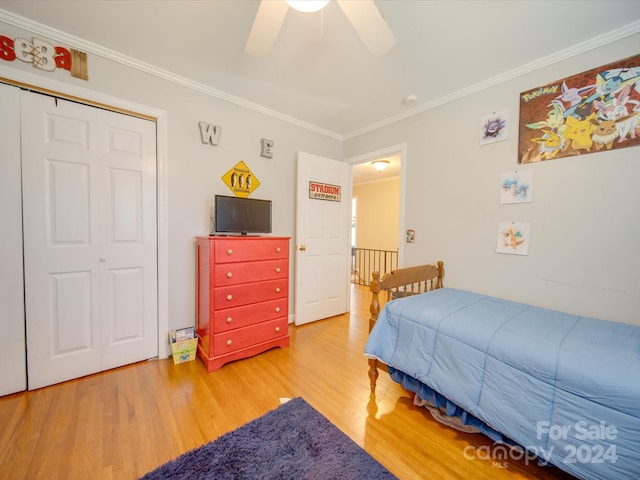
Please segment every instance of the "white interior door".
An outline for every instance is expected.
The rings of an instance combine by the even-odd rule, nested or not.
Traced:
[[[0,223],[2,231],[0,238],[0,305],[2,310],[0,314],[0,330],[2,337],[2,347],[0,351],[0,396],[26,390],[26,365],[22,245],[22,209],[20,175],[20,97],[19,88],[0,84],[0,181]]]
[[[351,204],[350,181],[350,166],[342,162],[310,154],[299,152],[297,162],[296,246],[295,307],[295,324],[298,325],[340,314],[348,311],[348,300],[350,247],[349,242]]]
[[[148,121],[34,93],[22,92],[22,148],[25,296],[27,344],[28,386],[33,389],[141,360],[157,356],[157,276],[155,123]]]

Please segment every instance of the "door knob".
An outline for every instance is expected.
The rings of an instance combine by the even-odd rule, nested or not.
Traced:
[[[300,251],[306,251],[306,246],[304,245],[300,245],[299,248]]]

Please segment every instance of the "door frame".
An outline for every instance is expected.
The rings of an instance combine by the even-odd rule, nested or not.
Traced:
[[[168,161],[167,154],[167,112],[156,108],[115,97],[85,88],[65,83],[31,73],[0,65],[0,82],[25,88],[33,87],[35,91],[42,91],[46,89],[52,96],[57,93],[73,97],[82,103],[84,99],[89,106],[99,104],[107,110],[110,106],[115,111],[120,112],[125,111],[145,117],[155,119],[156,127],[156,176],[157,188],[156,192],[157,216],[157,273],[158,331],[158,358],[165,358],[169,356],[168,331],[168,207],[167,199],[168,189],[167,165]]]
[[[400,158],[400,185],[399,214],[398,249],[398,269],[404,265],[404,257],[405,239],[404,235],[405,229],[405,218],[404,214],[405,210],[406,172],[407,144],[402,142],[401,144],[393,145],[371,152],[348,158],[344,161],[352,166],[399,154]],[[350,190],[353,191],[353,186],[352,167],[350,173]]]

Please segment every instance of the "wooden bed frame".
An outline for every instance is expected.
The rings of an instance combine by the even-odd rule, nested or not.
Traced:
[[[395,298],[419,294],[444,287],[442,281],[444,274],[443,262],[438,260],[437,265],[423,265],[398,269],[386,274],[380,279],[379,272],[373,272],[370,287],[372,295],[370,307],[371,317],[369,323],[369,333],[377,321],[381,309],[379,292],[386,292],[385,302]],[[371,390],[371,395],[375,395],[376,384],[379,370],[387,371],[386,365],[376,359],[369,359],[369,375]]]

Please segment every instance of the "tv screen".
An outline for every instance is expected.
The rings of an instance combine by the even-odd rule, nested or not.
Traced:
[[[214,210],[215,232],[220,233],[252,234],[265,233],[271,233],[272,227],[272,204],[270,200],[245,198],[217,195],[215,195],[214,204]]]

